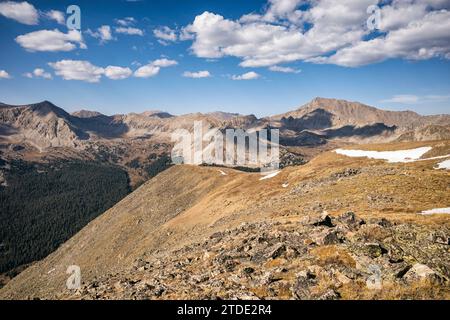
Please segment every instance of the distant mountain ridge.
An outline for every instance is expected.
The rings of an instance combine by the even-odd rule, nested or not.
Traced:
[[[272,120],[279,120],[291,117],[295,119],[304,117],[320,110],[331,115],[330,119],[332,127],[339,127],[347,125],[354,125],[358,126],[379,123],[383,123],[388,126],[396,126],[402,128],[407,128],[411,126],[426,125],[435,123],[440,124],[448,123],[450,120],[450,115],[422,116],[415,112],[411,111],[391,111],[378,109],[358,102],[350,102],[345,100],[341,100],[324,98],[316,98],[296,110],[268,118]]]
[[[423,116],[411,111],[385,111],[356,102],[322,98],[316,98],[296,110],[259,119],[253,115],[242,115],[235,113],[216,112],[206,113],[195,113],[175,116],[163,111],[151,111],[108,116],[95,111],[81,110],[70,114],[48,101],[23,106],[1,105],[0,112],[0,137],[16,141],[28,141],[42,149],[50,147],[81,147],[84,141],[91,141],[115,139],[131,139],[151,136],[165,140],[169,139],[170,133],[179,128],[191,130],[194,121],[203,121],[205,126],[221,128],[239,128],[246,129],[279,128],[281,139],[297,145],[314,145],[315,141],[334,139],[375,139],[379,137],[395,139],[411,131],[422,130],[421,140],[426,139],[427,131],[432,139],[440,139],[439,132],[443,132],[443,137],[447,137],[446,130],[424,130],[428,126],[450,126],[450,115]],[[414,139],[415,134],[408,135]]]

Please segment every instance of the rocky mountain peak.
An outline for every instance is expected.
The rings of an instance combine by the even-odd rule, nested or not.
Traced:
[[[100,116],[105,116],[101,113],[96,111],[87,110],[83,109],[82,110],[76,111],[71,114],[73,116],[80,118],[92,118]]]

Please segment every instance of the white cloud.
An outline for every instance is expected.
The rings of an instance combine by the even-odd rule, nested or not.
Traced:
[[[8,72],[7,72],[4,70],[0,70],[0,79],[10,79],[11,77]]]
[[[296,74],[301,73],[301,70],[292,68],[290,67],[285,67],[274,65],[276,66],[273,66],[269,67],[269,70],[274,72],[289,73],[294,73]]]
[[[126,17],[122,19],[117,19],[115,20],[117,24],[123,26],[123,27],[127,27],[132,25],[136,23],[136,21],[134,17]]]
[[[375,34],[367,27],[368,14],[366,9],[371,5],[378,4],[378,0],[347,0],[343,1],[327,0],[269,0],[262,14],[251,13],[236,20],[232,20],[211,12],[205,12],[195,17],[193,22],[181,30],[179,40],[192,40],[191,51],[195,56],[210,59],[231,56],[241,59],[240,65],[244,67],[268,67],[295,61],[305,61],[313,63],[327,63],[350,67],[355,67],[382,61],[392,58],[415,59],[428,59],[436,57],[450,58],[450,11],[450,0],[401,0],[385,1],[381,7],[382,19],[379,27],[383,32]]]
[[[98,83],[103,75],[112,80],[121,80],[130,77],[133,73],[131,69],[127,67],[113,66],[108,66],[104,68],[94,65],[88,61],[78,60],[63,60],[49,64],[55,71],[55,75],[61,76],[65,80],[77,80],[92,83]]]
[[[130,68],[127,68],[115,66],[109,66],[105,68],[105,73],[104,71],[105,76],[113,80],[120,80],[125,79],[131,76],[133,72]]]
[[[380,102],[388,103],[392,103],[409,104],[416,103],[419,101],[419,97],[415,95],[396,95],[389,99],[383,100]]]
[[[164,26],[157,29],[153,30],[153,33],[155,37],[159,39],[158,42],[164,45],[168,45],[168,42],[173,42],[177,41],[177,36],[176,31],[166,26]]]
[[[82,35],[79,31],[75,30],[70,30],[67,34],[63,33],[56,29],[54,30],[44,30],[36,31],[15,37],[15,41],[24,48],[29,51],[71,51],[77,48],[77,43],[80,49],[85,49],[86,45],[84,44]]]
[[[35,7],[31,4],[27,2],[20,2],[6,1],[0,3],[0,14],[6,17],[17,21],[24,24],[31,25],[37,25],[39,20],[39,16],[38,12]]]
[[[101,78],[105,71],[103,68],[92,65],[89,61],[71,60],[62,60],[57,62],[48,64],[55,70],[55,74],[59,75],[65,80],[78,80],[93,83],[99,82]]]
[[[164,58],[160,59],[158,59],[152,62],[153,65],[160,67],[168,67],[177,65],[178,63],[177,61]]]
[[[297,22],[300,18],[302,14],[302,11],[296,10],[298,6],[304,2],[303,0],[269,0],[270,5],[264,17],[265,20],[272,21],[276,21],[280,19],[286,19],[292,22]]]
[[[160,69],[161,68],[150,64],[147,65],[143,66],[138,69],[134,72],[134,76],[140,78],[147,78],[155,76],[159,73]]]
[[[188,71],[187,71],[183,73],[183,77],[192,78],[206,78],[211,77],[211,76],[210,72],[205,70],[205,71],[192,72]]]
[[[130,35],[134,35],[143,36],[144,34],[143,30],[137,28],[131,27],[116,27],[115,30],[117,33]]]
[[[423,60],[435,57],[444,57],[448,58],[450,54],[450,21],[450,12],[444,10],[439,12],[431,12],[415,23],[411,23],[406,27],[389,32],[385,37],[373,39],[368,41],[361,41],[350,47],[344,48],[340,50],[335,54],[329,57],[322,59],[321,63],[331,63],[344,66],[354,67],[383,61],[390,58],[404,58],[412,60]]]
[[[402,94],[400,95],[395,95],[391,98],[380,101],[380,102],[385,103],[408,104],[417,104],[430,103],[443,102],[450,101],[450,95],[428,95],[420,96],[409,94]]]
[[[112,32],[111,31],[111,27],[107,25],[102,25],[104,26],[99,27],[95,32],[89,29],[85,32],[87,33],[93,37],[99,39],[101,43],[105,43],[108,41],[113,40]]]
[[[260,75],[257,73],[252,71],[241,75],[234,75],[231,77],[233,81],[234,80],[252,80],[260,78]]]
[[[163,59],[158,59],[146,65],[142,66],[135,71],[134,74],[135,77],[143,78],[147,78],[155,76],[159,73],[161,68],[173,66],[178,64],[178,62],[174,60],[170,60],[165,58],[161,58]]]
[[[32,78],[38,78],[49,79],[47,80],[52,79],[52,75],[48,72],[41,68],[35,68],[33,72],[29,72],[24,74],[25,77]]]
[[[47,12],[46,11],[45,16],[49,19],[54,20],[58,23],[62,25],[66,24],[65,23],[65,16],[63,12],[55,10],[51,10]]]

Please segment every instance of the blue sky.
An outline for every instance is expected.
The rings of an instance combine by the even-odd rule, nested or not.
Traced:
[[[262,116],[289,111],[317,96],[352,100],[391,110],[411,109],[422,114],[450,113],[450,38],[448,1],[429,1],[404,0],[379,6],[385,24],[377,31],[366,30],[367,7],[378,1],[364,0],[354,8],[349,0],[348,7],[339,6],[328,12],[323,9],[330,7],[325,0],[306,5],[300,0],[248,0],[239,2],[220,0],[156,0],[32,1],[24,2],[0,1],[0,101],[12,104],[23,104],[48,100],[69,111],[92,109],[108,114],[135,112],[158,109],[177,114],[196,112],[225,111]],[[49,11],[54,10],[64,13],[70,4],[77,4],[81,9],[81,31],[66,37],[69,31],[57,14],[50,18]],[[20,15],[14,14],[18,4],[23,5]],[[98,29],[103,26],[110,31],[103,34]],[[51,31],[44,35],[43,30]]]

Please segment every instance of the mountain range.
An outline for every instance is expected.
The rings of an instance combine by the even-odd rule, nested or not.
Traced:
[[[381,136],[393,140],[407,133],[412,137],[410,131],[422,130],[422,134],[415,138],[423,136],[423,129],[430,125],[442,126],[443,134],[446,134],[450,123],[450,115],[423,116],[411,111],[403,111],[399,112],[382,110],[359,103],[332,99],[317,98],[298,109],[290,112],[258,119],[253,115],[244,115],[219,112],[190,114],[174,116],[162,111],[151,111],[109,116],[93,111],[82,110],[71,114],[47,101],[35,104],[19,106],[2,104],[0,110],[0,128],[1,138],[17,143],[28,143],[40,150],[53,147],[72,147],[81,149],[86,146],[85,142],[118,139],[145,139],[151,137],[166,141],[169,137],[169,133],[179,128],[192,129],[193,121],[203,121],[211,127],[252,129],[272,127],[280,129],[280,136],[291,146],[302,146],[306,136],[317,137],[327,140],[345,140],[351,138],[365,140],[369,139],[374,140]]]
[[[447,171],[435,169],[438,161],[450,153],[450,115],[423,116],[410,111],[385,111],[356,102],[317,98],[294,111],[266,117],[219,112],[174,115],[158,110],[109,116],[95,111],[81,110],[71,114],[49,102],[18,106],[0,104],[0,270],[0,283],[7,284],[0,292],[0,298],[135,299],[185,299],[198,298],[261,299],[448,298],[449,261],[447,253],[449,220],[439,216],[427,217],[416,214],[423,210],[448,206],[450,194]],[[172,148],[171,133],[177,129],[193,130],[194,121],[203,121],[203,126],[223,130],[230,128],[252,130],[275,128],[280,130],[281,172],[264,180],[252,168],[242,167],[230,168],[211,166],[172,165],[169,156]],[[363,158],[349,158],[332,152],[337,148],[355,148],[355,144],[366,150],[401,150],[428,146],[431,159],[404,164],[394,164]],[[372,264],[382,267],[387,289],[378,293],[365,286]],[[82,269],[83,285],[77,292],[65,290],[66,268],[76,264]]]

